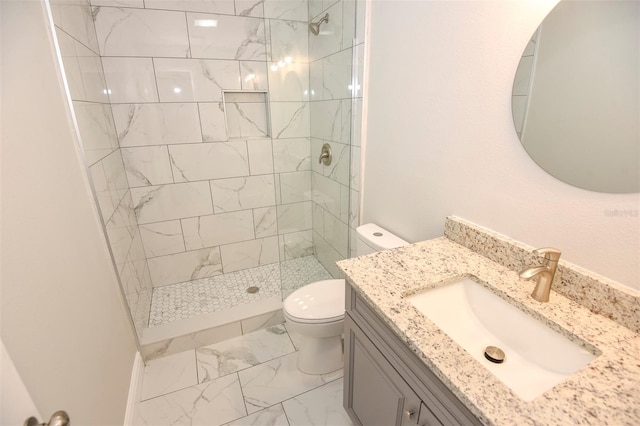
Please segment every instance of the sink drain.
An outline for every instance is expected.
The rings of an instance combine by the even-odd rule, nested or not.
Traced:
[[[505,354],[500,348],[493,346],[487,346],[484,353],[485,358],[491,362],[498,364],[503,363],[505,358]]]
[[[260,290],[259,287],[255,286],[251,286],[246,289],[247,293],[253,294],[258,292]]]

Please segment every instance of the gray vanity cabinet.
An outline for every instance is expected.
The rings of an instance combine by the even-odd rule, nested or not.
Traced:
[[[400,340],[377,316],[372,309],[351,287],[347,285],[345,325],[345,345],[344,406],[355,425],[373,426],[440,425],[480,425],[481,423],[455,396]]]
[[[347,408],[351,417],[355,417],[360,424],[367,425],[380,425],[397,426],[415,424],[420,407],[421,400],[398,374],[379,353],[373,344],[355,324],[351,318],[347,317],[345,321],[345,337],[348,341],[347,345],[349,349],[351,370],[350,381],[350,403]]]

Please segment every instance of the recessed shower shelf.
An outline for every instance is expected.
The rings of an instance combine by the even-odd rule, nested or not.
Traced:
[[[223,91],[223,101],[225,116],[225,123],[228,137],[232,139],[265,138],[270,137],[269,100],[267,91]]]

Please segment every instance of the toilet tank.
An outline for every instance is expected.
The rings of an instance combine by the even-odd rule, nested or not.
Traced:
[[[359,256],[387,249],[396,248],[410,244],[409,243],[395,235],[373,223],[360,225],[357,229],[356,256]]]

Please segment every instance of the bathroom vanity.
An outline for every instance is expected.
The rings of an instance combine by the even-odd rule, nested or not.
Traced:
[[[345,340],[345,385],[348,390],[345,394],[345,407],[352,419],[359,421],[362,425],[402,425],[417,424],[421,425],[482,424],[435,375],[422,363],[378,317],[373,310],[351,286],[347,285],[346,291]]]
[[[347,278],[345,328],[345,377],[344,405],[355,424],[376,425],[490,424],[494,425],[595,424],[640,424],[640,294],[561,260],[549,303],[536,302],[530,296],[534,283],[519,280],[517,272],[542,260],[532,254],[533,248],[457,218],[447,218],[444,237],[337,263]],[[462,277],[472,277],[474,281],[591,356],[588,362],[537,395],[525,399],[501,380],[410,302],[412,295],[444,286]],[[507,353],[504,366],[508,366],[514,354]]]

